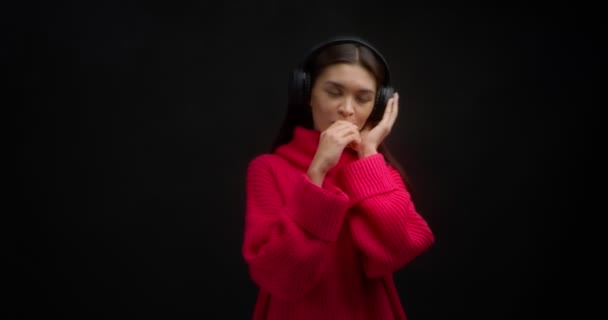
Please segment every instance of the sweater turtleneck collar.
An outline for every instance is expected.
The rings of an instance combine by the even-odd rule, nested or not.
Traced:
[[[285,144],[280,146],[276,149],[275,154],[281,156],[294,164],[298,167],[306,171],[310,165],[315,154],[320,140],[320,132],[317,130],[304,128],[300,126],[295,126],[293,133],[293,137],[291,141]],[[331,172],[345,164],[352,162],[358,159],[358,155],[357,152],[349,148],[345,148],[337,165],[329,171]]]

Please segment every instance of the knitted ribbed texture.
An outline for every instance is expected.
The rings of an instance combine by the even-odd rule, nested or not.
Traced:
[[[353,236],[353,240],[362,252],[364,269],[368,277],[378,277],[398,269],[429,247],[434,242],[434,238],[425,220],[417,213],[399,173],[385,164],[384,158],[380,153],[349,164],[341,168],[338,174],[339,184],[350,197],[350,202],[356,206],[349,218]]]
[[[380,153],[360,160],[354,152],[344,152],[337,166],[328,172],[321,188],[312,183],[305,173],[314,155],[319,139],[319,132],[296,127],[292,142],[282,146],[273,154],[260,155],[249,163],[246,180],[246,207],[243,255],[249,267],[250,276],[260,289],[253,319],[313,319],[317,320],[366,319],[406,319],[393,282],[392,273],[402,267],[430,246],[435,239],[427,224],[417,212],[397,171],[385,164],[384,158]]]

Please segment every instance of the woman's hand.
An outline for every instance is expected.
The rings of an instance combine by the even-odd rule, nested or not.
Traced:
[[[366,125],[360,133],[361,141],[356,150],[358,150],[359,158],[363,158],[377,153],[378,147],[382,142],[390,133],[398,115],[398,104],[399,100],[398,93],[394,93],[392,97],[388,99],[386,108],[385,109],[383,117],[377,125],[370,124]]]
[[[307,173],[313,182],[319,186],[321,186],[326,173],[337,164],[345,147],[352,143],[359,146],[361,140],[359,130],[356,125],[348,121],[338,120],[320,134],[320,140],[317,149]]]

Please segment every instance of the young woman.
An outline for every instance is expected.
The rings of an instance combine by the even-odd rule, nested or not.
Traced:
[[[252,279],[260,289],[252,319],[313,319],[317,320],[362,319],[406,319],[393,279],[393,273],[429,248],[434,243],[434,236],[426,221],[420,216],[412,202],[404,176],[383,144],[397,118],[400,97],[390,88],[388,66],[382,55],[368,43],[358,38],[343,38],[327,41],[315,47],[294,73],[290,86],[288,112],[272,152],[257,156],[249,163],[246,179],[246,206],[244,240],[242,252]]]

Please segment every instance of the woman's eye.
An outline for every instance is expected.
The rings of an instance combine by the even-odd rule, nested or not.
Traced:
[[[327,91],[327,93],[331,96],[339,96],[340,94],[339,92],[333,91]]]
[[[367,103],[371,101],[371,99],[365,98],[359,98],[357,99],[359,103],[363,104]]]

